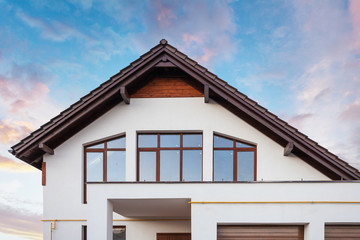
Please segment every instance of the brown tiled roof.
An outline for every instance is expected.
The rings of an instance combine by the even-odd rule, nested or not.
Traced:
[[[15,145],[10,150],[15,156],[36,167],[41,169],[41,163],[44,152],[39,148],[39,144],[43,143],[54,149],[69,138],[122,100],[119,93],[119,88],[128,86],[143,75],[161,61],[169,61],[202,84],[208,84],[211,91],[211,97],[258,129],[262,131],[277,142],[285,147],[287,143],[293,142],[295,147],[293,153],[334,180],[360,180],[360,174],[358,170],[339,158],[317,143],[309,138],[287,123],[221,79],[193,60],[170,45],[163,39],[160,43],[115,75],[55,117]]]

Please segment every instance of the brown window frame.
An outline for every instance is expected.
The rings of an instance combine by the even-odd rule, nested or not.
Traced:
[[[139,180],[140,174],[140,152],[156,152],[156,178],[155,182],[168,182],[166,181],[160,181],[160,150],[180,150],[180,172],[179,181],[170,181],[173,182],[203,182],[203,132],[176,132],[172,131],[170,132],[138,132],[137,135],[137,182],[146,182]],[[183,150],[202,150],[201,171],[201,181],[183,181]],[[173,135],[178,133],[180,136],[180,147],[160,147],[160,135]],[[198,135],[201,134],[202,138],[201,147],[183,147],[183,135]],[[139,147],[139,135],[157,135],[157,147],[148,148],[143,147]]]
[[[245,182],[237,180],[237,153],[240,152],[254,152],[254,177],[253,181],[257,181],[257,145],[252,143],[247,142],[233,137],[227,136],[221,135],[223,134],[214,133],[213,136],[213,182],[223,182],[221,181],[215,181],[215,154],[214,154],[216,150],[232,150],[233,152],[233,178],[232,182]],[[215,147],[215,136],[227,139],[233,141],[233,147]],[[236,142],[242,143],[247,145],[251,145],[255,147],[236,147]]]
[[[125,138],[125,143],[126,141],[126,135],[124,134],[119,134],[121,135],[117,135],[102,139],[96,141],[85,145],[83,146],[84,150],[84,173],[83,186],[84,190],[83,203],[87,204],[87,183],[101,183],[108,182],[107,179],[107,151],[125,151],[126,153],[126,145],[125,148],[107,148],[107,143],[110,141],[122,138]],[[102,181],[87,181],[87,153],[88,153],[91,152],[103,153],[103,177]],[[99,144],[104,144],[104,148],[88,148]],[[125,182],[125,178],[123,181],[110,181],[113,182]]]

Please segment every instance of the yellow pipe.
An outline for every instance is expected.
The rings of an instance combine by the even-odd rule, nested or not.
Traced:
[[[189,205],[194,204],[275,204],[323,204],[359,204],[360,202],[360,201],[189,201],[188,203]]]
[[[46,220],[40,220],[43,222],[51,222],[50,239],[51,240],[53,239],[53,230],[57,229],[56,228],[56,222],[67,221],[88,221],[84,219],[48,219]]]
[[[113,219],[113,221],[189,221],[192,219]]]
[[[48,221],[52,222],[57,221],[57,222],[66,221],[88,221],[85,219],[46,219],[44,220],[40,220],[43,222],[50,222]]]
[[[113,221],[188,221],[192,219],[190,219],[113,219]],[[43,222],[59,222],[64,221],[62,222],[71,221],[88,221],[85,219],[47,219],[45,220],[40,220]]]

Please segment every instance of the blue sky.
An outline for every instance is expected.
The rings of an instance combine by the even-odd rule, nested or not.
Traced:
[[[297,1],[276,0],[262,1],[243,0],[235,1],[125,1],[70,0],[56,1],[34,0],[30,1],[0,0],[0,239],[20,240],[27,239],[40,239],[42,232],[42,198],[41,173],[13,158],[7,151],[12,145],[43,124],[133,61],[164,38],[171,44],[250,97],[356,167],[360,167],[360,0],[334,1],[319,0]]]

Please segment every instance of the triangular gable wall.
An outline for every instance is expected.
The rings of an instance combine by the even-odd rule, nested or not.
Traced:
[[[284,154],[294,153],[308,163],[332,179],[337,180],[347,180],[360,179],[360,172],[349,165],[288,124],[253,101],[222,80],[170,45],[163,39],[160,44],[156,46],[94,90],[37,130],[12,147],[11,152],[19,158],[35,166],[40,168],[43,154],[54,149],[73,135],[121,101],[130,103],[131,96],[144,89],[143,82],[153,70],[165,67],[179,69],[195,82],[196,88],[200,93],[204,95],[204,101],[207,102],[210,97],[241,118],[277,142],[285,148]]]

